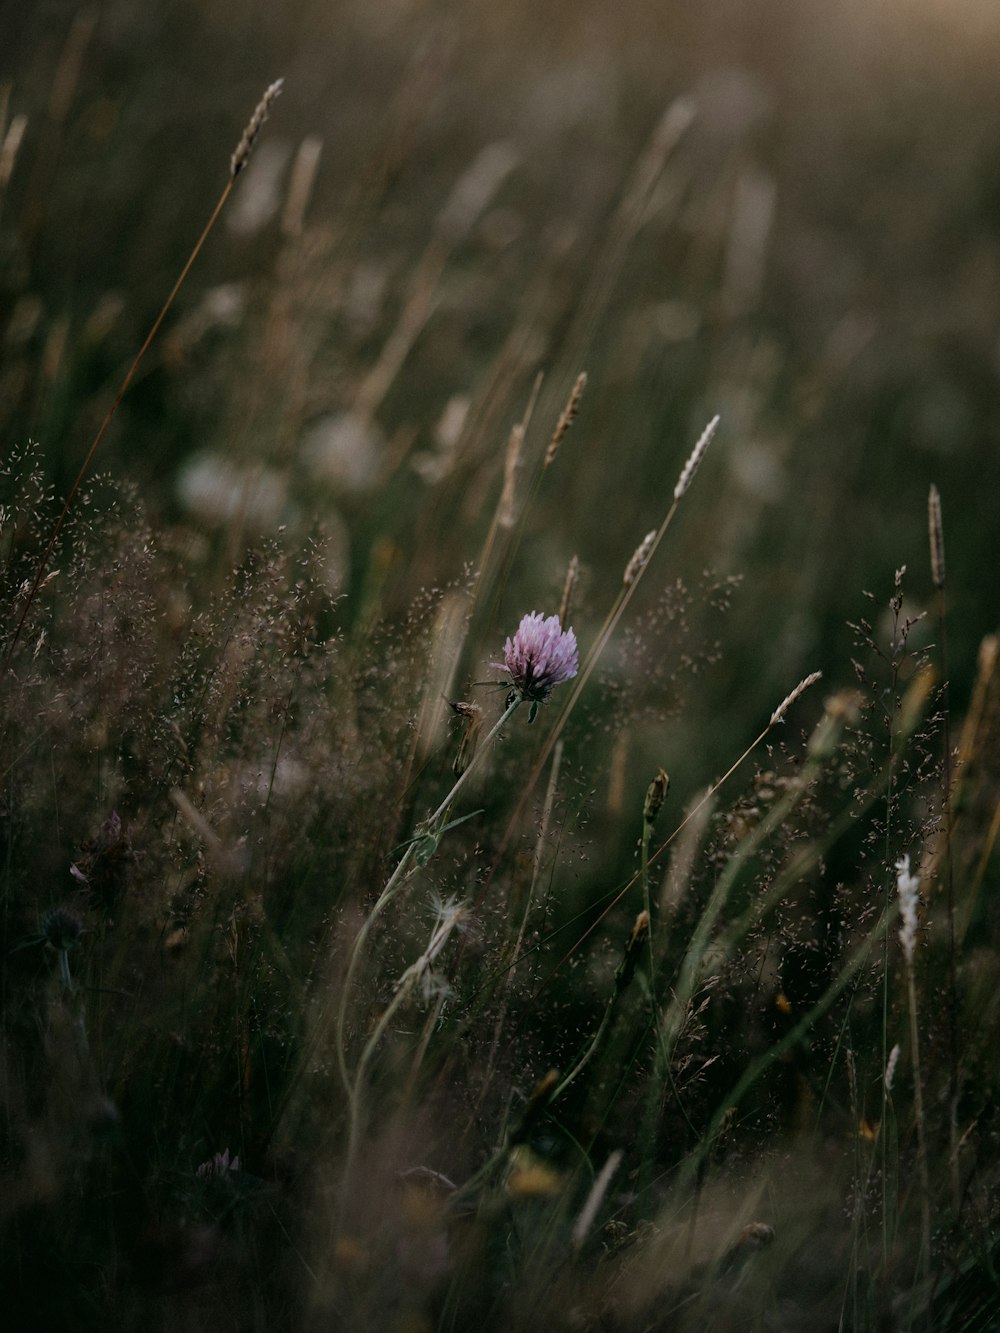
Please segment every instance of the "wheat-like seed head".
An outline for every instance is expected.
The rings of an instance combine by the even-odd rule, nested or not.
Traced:
[[[231,177],[235,178],[244,168],[250,155],[255,141],[269,114],[271,107],[282,89],[284,80],[279,78],[265,90],[252,115],[231,158]]]
[[[814,684],[821,678],[822,673],[818,671],[812,673],[802,680],[778,706],[771,715],[769,727],[772,727],[782,720],[789,708]]]
[[[574,554],[569,561],[559,611],[559,621],[564,631],[567,628],[572,608],[572,601],[579,575],[579,558]]]
[[[522,423],[516,423],[512,428],[509,436],[505,460],[503,485],[497,511],[497,522],[502,528],[512,528],[515,521],[515,499],[517,474],[520,466],[525,434],[525,429]]]
[[[625,569],[623,577],[623,584],[626,588],[633,582],[648,560],[658,531],[654,529],[647,533],[635,550]]]
[[[544,466],[547,470],[554,460],[564,437],[577,416],[580,402],[587,383],[587,376],[585,372],[581,372],[578,376],[565,407],[559,418],[546,452]]]
[[[718,413],[708,424],[694,447],[681,473],[674,490],[674,497],[677,501],[683,496],[689,487],[707,449],[716,432],[720,419]]]

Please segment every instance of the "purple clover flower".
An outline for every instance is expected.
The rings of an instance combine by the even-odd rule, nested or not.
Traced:
[[[578,648],[573,628],[563,631],[558,616],[543,617],[542,613],[532,612],[524,616],[513,638],[506,638],[503,661],[490,664],[509,673],[512,685],[524,700],[537,704],[547,699],[553,687],[574,677],[578,670]]]

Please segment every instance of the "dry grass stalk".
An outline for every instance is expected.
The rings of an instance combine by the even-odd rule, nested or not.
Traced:
[[[559,418],[546,452],[544,466],[546,470],[554,461],[563,440],[578,414],[580,401],[587,383],[587,376],[586,372],[581,372],[577,378],[568,400]]]
[[[18,114],[12,118],[0,145],[0,192],[5,189],[13,173],[15,163],[28,123],[28,117],[23,114]]]
[[[698,853],[703,841],[714,807],[710,789],[705,800],[699,799],[690,810],[686,811],[659,895],[659,909],[662,916],[669,918],[675,913],[682,900],[690,882]]]
[[[618,286],[630,247],[648,215],[650,204],[667,163],[694,120],[696,106],[689,97],[679,97],[667,107],[638,157],[605,232],[605,240],[590,266],[587,286],[580,296],[571,326],[563,342],[563,365],[569,368],[587,355],[601,318]]]
[[[945,581],[945,564],[943,530],[940,495],[936,486],[931,484],[928,497],[928,522],[932,580],[935,589],[943,589]]]
[[[579,575],[579,558],[574,553],[568,564],[559,611],[560,626],[565,630],[568,626],[572,605],[572,601]]]
[[[299,146],[292,165],[286,199],[281,221],[281,233],[287,237],[298,237],[302,233],[305,215],[314,185],[322,148],[322,139],[315,135],[307,135]]]
[[[366,422],[373,419],[402,368],[413,346],[433,315],[437,306],[440,279],[454,250],[469,233],[518,161],[516,152],[508,144],[493,144],[483,149],[457,181],[437,218],[433,234],[415,267],[398,321],[385,342],[377,360],[359,385],[353,410]]]
[[[62,51],[50,91],[48,107],[49,115],[53,123],[61,124],[67,116],[78,86],[86,52],[97,23],[97,11],[88,7],[81,7],[74,19]]]
[[[245,167],[255,142],[269,114],[271,107],[282,89],[284,80],[279,79],[268,86],[253,113],[231,158],[231,177],[235,178]]]
[[[623,585],[628,588],[648,561],[657,535],[657,530],[654,529],[647,533],[635,550],[625,569],[623,577]]]
[[[515,949],[515,957],[519,957],[547,843],[553,808],[558,785],[563,753],[563,742],[559,741],[554,749],[551,768],[544,801],[538,835],[536,839],[533,859],[531,883]],[[513,978],[513,971],[508,976],[508,984]]]
[[[539,371],[535,377],[530,395],[520,422],[513,427],[509,437],[505,462],[504,483],[478,560],[475,581],[469,597],[469,614],[471,615],[485,587],[489,586],[495,576],[492,567],[494,549],[501,529],[509,531],[514,522],[513,507],[516,496],[516,473],[519,467],[521,446],[526,436],[542,383],[542,376]],[[510,522],[504,521],[508,516],[508,508]]]
[[[652,865],[682,832],[761,743],[795,700],[820,678],[822,673],[815,672],[805,679],[785,698],[772,715],[767,725],[719,779],[715,781],[705,794],[686,814],[682,821],[649,857],[647,865]],[[610,900],[590,927],[556,966],[555,971],[564,963],[645,872],[641,870],[635,872],[624,885]],[[822,759],[826,752],[825,748],[812,746],[809,754],[814,761]],[[919,677],[914,686],[920,690]]]
[[[453,591],[443,597],[435,615],[431,645],[427,660],[426,682],[414,739],[414,752],[419,762],[424,762],[430,752],[439,742],[447,710],[447,701],[454,697],[455,681],[468,629],[466,600],[462,594]]]
[[[436,231],[446,239],[450,247],[467,237],[509,175],[519,163],[521,157],[511,142],[499,141],[487,145],[480,151],[454,184],[436,221]]]
[[[715,434],[721,418],[717,414],[708,424],[702,433],[683,468],[674,490],[674,500],[679,500],[688,490],[707,449]]]
[[[603,1167],[596,1177],[586,1200],[579,1213],[573,1228],[571,1240],[574,1249],[579,1249],[586,1240],[598,1210],[614,1175],[620,1165],[623,1155],[622,1149],[615,1149],[609,1155]]]
[[[778,706],[771,715],[769,726],[773,726],[782,720],[788,710],[807,690],[821,678],[822,673],[817,671],[812,673],[802,680]]]
[[[200,235],[126,374],[91,444],[57,519],[47,546],[39,562],[34,580],[26,597],[18,620],[4,657],[5,662],[10,661],[16,648],[27,617],[41,584],[57,541],[82,483],[97,451],[122,401],[171,307],[221,214],[234,187],[238,172],[242,169],[253,143],[263,124],[270,106],[281,90],[283,80],[278,80],[269,87],[257,107],[232,158],[230,175]]]
[[[526,429],[522,423],[517,423],[512,427],[508,440],[505,460],[503,485],[497,512],[497,525],[509,529],[513,527],[515,520],[515,498],[517,474],[520,466]]]

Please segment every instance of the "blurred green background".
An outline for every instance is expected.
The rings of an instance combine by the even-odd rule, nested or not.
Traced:
[[[1000,10],[990,0],[250,3],[235,9],[216,0],[87,6],[58,1],[0,6],[0,95],[6,136],[5,187],[0,195],[0,429],[5,449],[39,440],[57,493],[64,495],[114,392],[227,179],[229,155],[264,86],[280,75],[287,81],[244,175],[116,420],[95,466],[134,482],[156,520],[177,525],[190,549],[225,554],[282,524],[295,541],[322,527],[338,552],[332,587],[349,593],[348,620],[375,588],[386,614],[403,614],[420,588],[458,579],[477,556],[499,492],[509,429],[523,414],[539,370],[545,376],[529,429],[520,512],[527,517],[498,621],[505,634],[528,607],[555,609],[569,556],[583,563],[578,628],[585,643],[617,588],[634,547],[662,519],[679,469],[708,417],[722,413],[722,429],[653,568],[636,609],[653,619],[658,595],[680,576],[693,589],[691,642],[723,649],[685,703],[649,701],[671,761],[690,768],[690,783],[729,758],[752,718],[765,721],[773,705],[810,669],[849,684],[852,631],[866,588],[884,605],[899,565],[916,614],[930,599],[925,502],[931,481],[942,491],[950,598],[954,701],[961,710],[974,674],[976,645],[996,624],[991,573],[1000,493]],[[590,376],[578,419],[528,508],[523,495],[578,371]],[[743,576],[723,625],[696,593],[703,574]]]

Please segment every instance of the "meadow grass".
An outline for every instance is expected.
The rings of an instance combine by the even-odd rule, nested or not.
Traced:
[[[467,240],[515,162],[510,151],[477,157],[447,199],[345,413],[310,446],[344,491],[344,524],[323,522],[320,484],[289,448],[305,418],[288,302],[335,258],[322,233],[305,237],[302,173],[249,360],[232,366],[231,413],[286,375],[271,462],[244,460],[194,516],[151,518],[133,477],[102,469],[99,446],[242,173],[279,86],[271,84],[246,129],[218,204],[104,416],[63,505],[55,499],[42,441],[5,450],[0,515],[5,604],[3,639],[2,1293],[17,1327],[355,1330],[986,1329],[996,1326],[998,1185],[994,1093],[998,957],[992,913],[998,710],[995,640],[982,645],[967,717],[951,718],[942,496],[931,490],[927,570],[872,571],[882,594],[859,594],[853,658],[788,680],[762,711],[751,690],[743,728],[707,786],[674,782],[649,754],[725,656],[728,610],[767,591],[685,565],[672,545],[682,509],[712,514],[711,449],[726,446],[726,420],[695,425],[651,531],[628,534],[621,576],[594,569],[585,530],[572,557],[549,540],[545,514],[572,493],[573,451],[594,401],[593,375],[573,364],[549,420],[538,376],[513,373],[523,347],[500,352],[477,410],[429,447],[375,429]],[[565,358],[586,352],[695,108],[673,99],[627,177],[565,335]],[[540,688],[510,637],[536,608],[576,631],[581,658]],[[907,598],[937,595],[934,643]],[[356,571],[345,566],[343,526],[366,552]],[[433,498],[405,505],[418,476]]]

